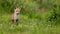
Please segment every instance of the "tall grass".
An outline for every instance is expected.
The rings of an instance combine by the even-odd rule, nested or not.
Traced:
[[[60,34],[60,26],[59,28],[60,24],[60,3],[59,5],[60,1],[59,3],[60,0],[16,0],[18,1],[14,0],[0,0],[0,34]],[[12,25],[10,20],[10,16],[14,11],[14,7],[21,7],[22,9],[20,13],[19,20],[19,25],[18,26],[14,25]]]

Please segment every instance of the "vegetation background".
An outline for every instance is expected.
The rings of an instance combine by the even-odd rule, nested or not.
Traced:
[[[60,0],[0,0],[0,34],[60,34]],[[19,25],[17,27],[15,24],[13,28],[10,20],[10,16],[14,11],[14,7],[21,7],[22,9],[20,13],[19,21]]]

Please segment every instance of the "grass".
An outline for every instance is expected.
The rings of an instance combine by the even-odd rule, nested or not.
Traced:
[[[40,20],[27,17],[29,16],[24,15],[20,15],[19,20],[19,25],[18,26],[14,25],[12,25],[10,19],[10,15],[9,14],[7,15],[8,14],[0,16],[0,34],[60,34],[60,27],[58,26],[52,25],[51,27],[51,24],[47,24],[47,22]],[[13,26],[13,27],[12,28],[12,26]]]
[[[0,3],[1,5],[0,5],[0,34],[60,34],[60,10],[59,10],[60,8],[59,7],[60,7],[59,0],[32,0],[31,2],[30,0],[19,0],[17,1],[18,3],[15,5],[16,1],[13,2],[12,0],[8,0],[7,2],[3,0],[0,0]],[[12,13],[13,12],[14,6],[21,6],[22,8],[21,14],[19,18],[19,25],[17,26],[17,25],[12,25],[10,20],[10,13]],[[54,22],[54,19],[51,20],[51,22],[50,21],[48,21],[50,19],[50,17],[52,18],[52,17],[54,13],[53,12],[56,12],[59,15],[57,16],[57,20],[55,18],[56,22]],[[25,14],[25,15],[22,15],[22,14]],[[8,13],[6,14],[6,13]],[[35,13],[37,13],[35,14]],[[4,1],[4,2],[3,1]],[[8,14],[9,13],[9,14]],[[48,22],[47,22],[48,21]]]

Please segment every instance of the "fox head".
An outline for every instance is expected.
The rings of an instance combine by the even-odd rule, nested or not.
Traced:
[[[19,14],[21,10],[21,8],[17,7],[14,8],[14,13]]]

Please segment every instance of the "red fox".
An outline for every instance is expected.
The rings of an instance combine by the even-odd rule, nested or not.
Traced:
[[[21,8],[17,7],[15,7],[14,10],[14,12],[11,16],[11,20],[13,24],[18,24],[18,20],[19,14],[21,10]]]

